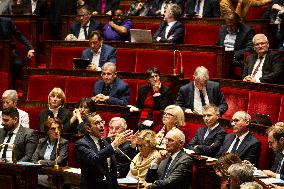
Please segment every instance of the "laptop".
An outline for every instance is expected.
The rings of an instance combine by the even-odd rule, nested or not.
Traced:
[[[130,32],[131,42],[142,43],[152,43],[153,41],[152,42],[152,37],[151,30],[137,29],[130,29]]]
[[[74,69],[86,69],[90,63],[90,60],[88,60],[80,58],[73,58],[73,65]]]
[[[256,120],[255,120],[257,124],[262,124],[268,126],[272,126],[272,122],[270,116],[265,114],[255,113],[255,116]]]

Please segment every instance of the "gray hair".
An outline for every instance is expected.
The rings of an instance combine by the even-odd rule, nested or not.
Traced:
[[[228,168],[228,172],[230,175],[232,177],[240,183],[238,184],[241,184],[245,182],[249,182],[253,181],[253,168],[252,166],[245,163],[235,163],[237,164],[233,164]]]
[[[240,189],[263,189],[263,187],[261,185],[254,181],[255,182],[246,182],[240,185]]]
[[[166,135],[172,134],[173,135],[179,138],[182,143],[186,142],[185,141],[185,136],[183,132],[177,128],[173,129],[172,129],[169,131],[168,132]]]
[[[166,107],[164,111],[171,109],[173,110],[174,115],[176,119],[176,125],[177,127],[182,126],[185,124],[185,118],[184,113],[181,107],[176,105],[170,105]]]
[[[242,118],[245,120],[243,121],[251,122],[251,117],[247,112],[243,111],[237,111],[236,113],[235,111],[235,115],[237,113],[242,115]]]
[[[12,89],[4,91],[3,95],[2,93],[2,98],[7,98],[13,101],[13,102],[17,102],[18,98],[18,95],[16,90],[13,90]]]
[[[214,104],[210,103],[210,104],[203,106],[203,112],[208,110],[209,109],[213,109],[215,114],[221,115],[220,114],[220,112],[218,107]]]
[[[111,72],[116,72],[116,65],[114,63],[110,62],[106,62],[102,67],[102,71],[103,70],[107,68],[109,68],[113,71]]]
[[[111,126],[113,122],[117,121],[121,123],[121,125],[120,125],[125,131],[127,128],[127,124],[125,119],[120,117],[113,117],[109,122],[109,126]]]
[[[209,80],[209,73],[208,69],[203,66],[200,66],[196,68],[194,72],[194,79],[198,79]]]
[[[259,33],[255,35],[254,36],[252,40],[253,44],[255,44],[256,37],[257,38],[263,38],[268,44],[268,39],[265,34],[261,33]]]

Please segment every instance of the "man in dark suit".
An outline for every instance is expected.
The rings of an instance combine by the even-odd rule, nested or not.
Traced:
[[[185,2],[185,6],[184,15],[187,16],[201,18],[209,18],[220,17],[220,8],[219,1],[217,0],[188,0]]]
[[[106,140],[102,138],[104,134],[104,122],[98,114],[88,115],[86,125],[85,125],[87,133],[82,139],[78,140],[75,144],[75,153],[79,164],[81,169],[80,189],[91,189],[95,188],[104,189],[112,189],[117,188],[117,177],[116,164],[114,154],[119,145],[123,143],[129,138],[132,133],[132,131],[127,130],[119,135],[109,144]]]
[[[105,0],[103,4],[103,1],[101,0],[89,0],[89,5],[93,10],[93,15],[111,15],[113,10],[114,10],[119,7],[120,1],[121,0]]]
[[[274,127],[270,127],[267,132],[268,136],[268,142],[269,146],[276,154],[273,165],[272,164],[271,170],[263,170],[263,171],[267,176],[277,178],[284,179],[284,165],[283,161],[284,155],[284,127],[282,126],[272,126]]]
[[[284,84],[284,80],[283,76],[284,72],[284,65],[283,54],[278,53],[269,51],[269,43],[267,37],[263,34],[256,34],[253,38],[253,42],[255,53],[254,53],[248,57],[247,57],[243,75],[243,81],[251,82],[264,83],[280,84]]]
[[[170,4],[176,4],[181,8],[181,12],[183,12],[184,6],[184,0],[154,0],[153,3],[151,10],[149,11],[149,15],[147,16],[163,16],[165,13],[166,9],[169,5]]]
[[[252,40],[254,33],[254,32],[249,26],[245,24],[240,21],[240,17],[235,13],[229,13],[224,16],[224,17],[226,25],[221,26],[216,44],[216,45],[221,46],[225,46],[225,51],[231,51],[234,53],[233,56],[232,63],[230,66],[230,73],[233,73],[233,70],[237,67],[243,69],[244,52],[251,52],[253,48],[252,47]]]
[[[128,104],[130,96],[129,85],[122,80],[118,78],[117,77],[116,68],[115,64],[111,63],[106,63],[102,68],[102,72],[101,77],[102,75],[102,80],[100,80],[95,83],[92,100],[96,103],[104,103],[112,105],[118,105],[125,106]]]
[[[7,108],[2,110],[2,124],[4,128],[0,128],[0,144],[7,143],[11,144],[9,145],[5,145],[1,148],[0,149],[0,158],[5,159],[10,162],[12,162],[12,157],[13,149],[11,146],[13,143],[15,146],[15,152],[14,157],[15,157],[17,161],[22,161],[26,162],[30,161],[35,150],[37,146],[37,138],[33,130],[22,126],[19,123],[19,113],[17,109],[15,108]]]
[[[66,40],[88,40],[89,38],[89,34],[93,31],[97,30],[101,31],[102,30],[102,26],[101,23],[93,19],[91,19],[91,15],[92,16],[90,7],[86,6],[83,6],[79,9],[77,11],[78,22],[73,23],[70,29],[70,34],[67,35],[65,39]]]
[[[100,32],[98,31],[94,31],[90,34],[89,38],[90,48],[85,49],[82,53],[82,59],[85,59],[90,61],[91,62],[88,68],[89,69],[96,71],[101,71],[102,66],[107,62],[111,62],[115,64],[116,62],[116,49],[108,45],[104,44],[103,43],[103,38]]]
[[[248,128],[250,124],[251,119],[250,115],[243,111],[239,111],[234,114],[232,118],[231,123],[233,127],[233,133],[226,135],[225,139],[217,155],[217,157],[218,157],[227,152],[235,153],[238,154],[241,159],[250,161],[252,164],[256,165],[260,155],[261,145],[260,141],[253,136],[249,131]]]
[[[137,146],[132,146],[130,141],[126,141],[118,146],[119,150],[115,151],[115,155],[117,166],[117,170],[118,176],[122,178],[126,177],[129,171],[130,167],[131,160],[127,158],[133,159],[138,152],[135,148]],[[116,139],[114,138],[123,132],[127,130],[127,124],[124,118],[118,117],[113,117],[109,122],[109,131],[108,136],[106,140],[110,143],[114,140]]]
[[[220,118],[219,112],[219,108],[214,105],[206,105],[203,110],[203,119],[206,126],[199,128],[195,135],[187,146],[186,148],[192,150],[196,153],[207,156],[211,157],[215,157],[223,143],[226,133],[224,129],[218,122],[219,116]]]
[[[181,8],[176,4],[169,4],[166,10],[164,15],[164,19],[161,23],[158,30],[155,33],[153,37],[154,42],[163,43],[183,43],[184,37],[184,27],[182,23],[178,21],[177,21],[181,15],[182,13]]]
[[[192,169],[192,159],[187,155],[183,149],[183,146],[185,141],[185,137],[183,133],[178,129],[172,129],[167,133],[165,138],[167,139],[166,146],[166,151],[161,151],[157,158],[155,159],[147,173],[145,179],[147,183],[153,183],[146,188],[152,189],[165,188],[171,188],[186,189],[190,188],[191,183]]]
[[[208,71],[205,67],[201,66],[196,68],[193,76],[194,80],[188,84],[185,85],[180,88],[176,102],[176,105],[179,105],[185,112],[186,113],[195,113],[202,114],[202,107],[207,104],[212,103],[210,104],[214,104],[219,107],[220,115],[224,114],[227,110],[228,106],[224,98],[224,93],[220,90],[219,83],[211,81],[207,81],[209,80],[209,73]]]

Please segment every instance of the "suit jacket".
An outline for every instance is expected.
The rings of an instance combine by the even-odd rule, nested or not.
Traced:
[[[252,39],[254,35],[254,31],[247,25],[242,23],[241,22],[238,28],[236,39],[234,46],[234,56],[235,60],[239,61],[239,62],[243,63],[244,56],[244,52],[248,51],[252,51],[253,49]],[[224,24],[220,29],[219,32],[218,39],[216,43],[216,45],[223,46],[225,38],[228,33],[227,28]]]
[[[111,85],[111,87],[109,96],[109,100],[105,103],[112,105],[118,105],[125,106],[128,104],[130,96],[130,92],[128,84],[126,83],[122,80],[116,77]],[[103,89],[105,84],[103,80],[100,80],[96,82],[94,87],[93,96],[97,96],[96,95],[101,93]]]
[[[191,184],[192,168],[192,160],[189,155],[185,153],[182,149],[177,155],[174,160],[172,160],[168,173],[165,179],[162,180],[162,176],[164,172],[168,159],[168,158],[164,160],[159,164],[158,169],[152,169],[150,168],[147,173],[145,180],[149,183],[153,183],[148,187],[151,189],[171,189],[175,188],[180,189],[189,189]]]
[[[226,133],[224,129],[221,125],[219,125],[211,131],[209,133],[205,140],[204,141],[204,136],[207,131],[208,127],[206,126],[202,127],[198,129],[195,135],[192,139],[188,144],[186,148],[193,150],[197,153],[199,153],[199,154],[211,157],[215,157],[224,141]],[[195,148],[193,147],[197,145],[197,147]]]
[[[283,74],[284,72],[284,67],[283,54],[278,53],[274,52],[268,51],[265,58],[262,69],[262,77],[260,78],[260,82],[265,83],[280,84],[284,84]],[[258,57],[259,56],[255,53],[246,58],[246,63],[244,69],[243,78],[248,75],[252,74],[253,68]]]
[[[173,25],[168,33],[168,34],[165,38],[165,34],[167,23],[164,21],[162,21],[159,27],[159,28],[155,33],[153,37],[154,41],[158,42],[161,43],[183,43],[184,39],[184,27],[182,23],[178,21]],[[166,38],[168,38],[172,35],[174,36],[173,39],[169,40]],[[157,37],[161,37],[162,38],[158,41],[157,41]]]
[[[89,25],[87,33],[88,33],[88,37],[90,35],[92,31],[96,30],[100,30],[101,32],[102,28],[102,24],[100,22],[93,19],[90,20],[90,25]],[[80,22],[77,22],[73,23],[70,29],[70,34],[72,34],[78,38],[80,31],[81,27],[81,23]]]
[[[157,16],[164,15],[160,12],[157,14],[156,12],[159,10],[161,10],[161,8],[165,0],[154,0],[153,3],[152,7],[149,13],[149,16]],[[183,13],[184,5],[184,0],[170,0],[170,2],[175,4],[179,5]]]
[[[103,139],[105,147],[99,151],[98,150],[96,145],[92,138],[87,134],[82,138],[78,140],[75,144],[75,153],[76,157],[81,169],[80,189],[106,188],[111,189],[117,188],[116,171],[116,164],[114,155],[115,151],[109,143]],[[111,158],[111,166],[109,171],[106,164],[107,158]],[[105,176],[106,182],[102,182]]]
[[[243,160],[247,160],[251,162],[252,164],[257,165],[258,160],[260,155],[261,147],[261,142],[249,133],[243,140],[242,142],[235,153],[239,155],[239,157]],[[217,155],[217,157],[218,157],[227,152],[230,147],[232,143],[235,139],[236,138],[236,134],[232,133],[231,134],[227,134],[223,143]]]
[[[14,143],[16,146],[15,153],[16,160],[19,161],[27,162],[31,160],[33,154],[37,146],[37,137],[33,130],[29,128],[26,128],[22,126],[18,126],[20,127],[16,135],[16,137]],[[4,128],[0,128],[0,143],[1,145],[4,141],[6,133],[6,131]]]
[[[37,0],[36,9],[35,7],[34,14],[37,15],[39,17],[44,18],[42,17],[46,17],[47,13],[47,1],[45,0]],[[32,11],[31,4],[31,0],[22,0],[22,3],[21,4],[28,7],[29,9],[29,13],[32,14],[33,14]]]
[[[32,162],[37,163],[40,159],[42,164],[46,166],[53,166],[55,162],[56,156],[56,152],[57,140],[56,142],[53,149],[51,153],[50,160],[44,160],[44,155],[46,151],[47,145],[48,137],[46,138],[42,138],[40,139],[35,152],[34,153],[32,157]],[[58,153],[59,151],[58,165],[62,166],[66,166],[67,165],[69,146],[69,144],[67,140],[63,138],[60,138],[59,144],[59,148]]]
[[[211,81],[208,81],[206,87],[207,94],[208,96],[209,102],[214,104],[219,107],[220,113],[221,115],[225,113],[227,111],[228,107],[228,106],[224,98],[224,95],[222,91],[220,90],[219,83]],[[176,104],[178,105],[185,110],[185,109],[190,108],[188,109],[194,110],[194,82],[190,82],[190,83],[185,85],[181,87],[178,93],[178,98],[177,96]]]
[[[103,44],[101,48],[101,51],[99,63],[99,67],[101,67],[107,62],[117,63],[116,62],[116,49],[108,45],[104,44]],[[91,49],[92,48],[86,48],[82,53],[82,59],[84,59],[92,61],[93,57],[93,53]]]
[[[72,116],[72,111],[71,113],[68,109],[61,107],[60,107],[58,111],[58,113],[57,118],[60,119],[63,125],[63,132],[66,133],[76,133],[78,128],[70,127],[70,120]],[[44,132],[44,122],[50,117],[54,117],[52,112],[48,109],[46,109],[41,111],[39,117],[40,117],[39,124],[39,128],[41,132]]]
[[[167,86],[163,85],[161,85],[160,91],[160,95],[155,97],[153,97],[154,101],[154,110],[161,110],[165,109],[165,107],[169,105],[171,101],[171,95],[172,95],[170,90]],[[146,100],[147,95],[149,90],[153,89],[152,88],[150,84],[145,84],[147,85],[144,85],[139,88],[137,101],[136,106],[137,107],[140,109],[143,109],[145,100]]]
[[[106,0],[106,5],[105,12],[102,13],[102,8],[101,10],[102,4],[101,6],[102,1],[100,0],[89,0],[89,6],[94,10],[92,11],[97,11],[98,13],[98,14],[102,15],[106,13],[111,10],[116,10],[114,9],[118,8],[119,4],[120,4],[120,0]]]
[[[203,13],[203,17],[206,18],[220,17],[220,8],[219,1],[217,0],[204,0]],[[195,14],[195,8],[197,0],[187,0],[186,5],[186,9],[185,7],[184,14],[185,14],[189,16],[194,16]]]
[[[283,154],[281,153],[277,153],[275,157],[274,162],[271,168],[271,172],[272,171],[276,173],[276,172],[278,168],[278,165],[279,167],[283,158]],[[284,165],[283,163],[280,169],[280,179],[284,180],[282,179],[284,179]]]
[[[0,40],[11,40],[13,36],[20,42],[24,45],[26,46],[27,50],[32,50],[33,48],[31,44],[22,34],[16,27],[16,25],[12,22],[11,18],[1,17],[0,18]]]

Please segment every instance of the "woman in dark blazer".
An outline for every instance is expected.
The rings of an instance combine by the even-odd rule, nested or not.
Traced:
[[[157,111],[164,110],[165,107],[171,103],[171,92],[168,87],[162,84],[160,80],[160,72],[157,68],[153,67],[152,67],[147,70],[145,74],[146,76],[147,84],[140,87],[138,92],[138,96],[136,106],[141,112],[140,121],[141,123],[146,120],[153,120],[153,111]]]

